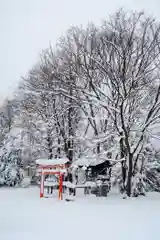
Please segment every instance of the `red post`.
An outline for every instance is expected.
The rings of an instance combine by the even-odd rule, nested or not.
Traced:
[[[42,170],[41,174],[41,178],[40,189],[40,198],[43,198],[44,194],[44,175]]]
[[[59,200],[62,200],[63,184],[63,176],[61,172],[59,175]]]

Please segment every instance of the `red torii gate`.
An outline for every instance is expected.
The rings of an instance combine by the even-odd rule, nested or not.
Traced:
[[[41,175],[40,188],[40,198],[43,198],[44,196],[44,176],[47,174],[53,174],[59,175],[59,192],[58,196],[59,200],[62,200],[63,184],[63,174],[66,172],[67,164],[70,161],[67,159],[50,159],[52,160],[44,159],[39,159],[35,161],[38,166],[38,171]]]

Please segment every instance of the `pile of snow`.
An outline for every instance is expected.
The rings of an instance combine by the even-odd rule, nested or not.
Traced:
[[[28,177],[24,177],[20,184],[21,187],[26,188],[24,187],[29,187],[31,183],[31,179]]]
[[[77,186],[75,184],[68,181],[64,181],[66,182],[63,182],[63,186],[66,186],[68,188],[75,188]]]
[[[59,186],[58,182],[48,181],[44,181],[44,187],[53,187],[51,186],[55,187]]]
[[[88,181],[86,183],[85,181],[85,186],[88,187],[96,187],[96,185],[97,187],[96,182]]]

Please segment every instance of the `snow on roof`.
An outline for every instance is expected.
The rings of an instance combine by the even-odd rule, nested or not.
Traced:
[[[47,173],[56,173],[54,172],[66,173],[66,169],[58,169],[54,170],[48,169],[42,170],[43,174],[44,172]]]
[[[100,164],[106,161],[105,159],[101,159],[91,158],[81,158],[77,159],[76,161],[74,161],[72,165],[75,166],[95,166]]]
[[[44,165],[46,166],[49,165],[47,166],[51,165],[66,164],[69,160],[65,158],[66,159],[37,159],[36,162],[37,165]]]

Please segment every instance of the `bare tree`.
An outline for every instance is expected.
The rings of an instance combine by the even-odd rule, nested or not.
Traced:
[[[110,99],[110,105],[114,107],[112,114],[115,128],[120,137],[120,141],[121,157],[125,157],[126,161],[122,163],[123,182],[128,196],[131,196],[132,177],[138,167],[137,163],[145,141],[146,131],[148,127],[159,119],[160,101],[159,103],[160,85],[156,86],[157,80],[159,80],[158,72],[159,50],[159,41],[160,27],[156,25],[152,19],[146,19],[143,13],[134,13],[129,16],[121,10],[108,22],[104,23],[99,39],[101,42],[98,53],[101,60],[97,64],[105,75],[105,78],[103,84],[107,86],[108,92],[104,92],[107,100]],[[151,95],[148,101],[148,94],[152,94]],[[147,99],[148,106],[145,105]]]

